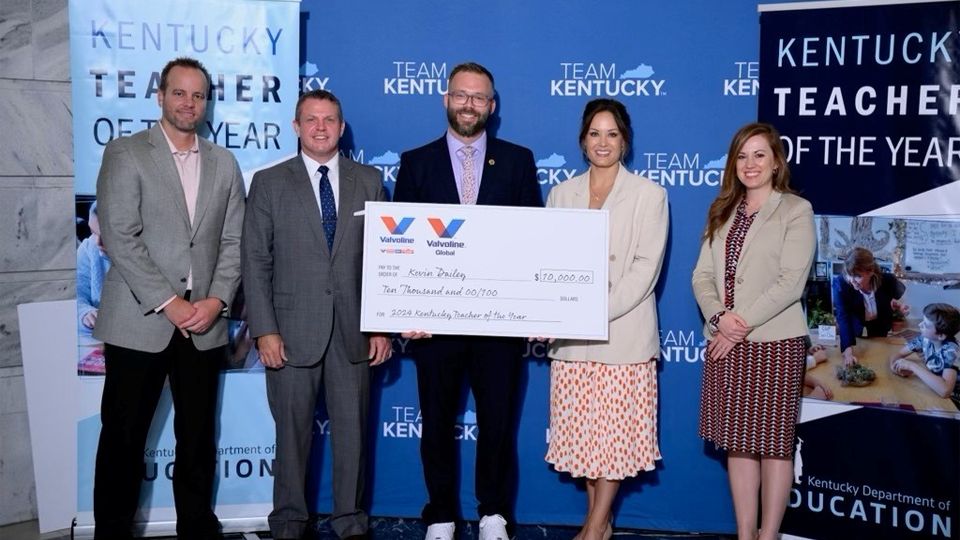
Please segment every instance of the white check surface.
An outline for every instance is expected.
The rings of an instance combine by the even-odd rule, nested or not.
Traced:
[[[568,338],[606,341],[608,326],[608,212],[601,210],[556,209],[368,202],[365,210],[361,329],[366,332],[401,332],[417,330],[438,334]]]

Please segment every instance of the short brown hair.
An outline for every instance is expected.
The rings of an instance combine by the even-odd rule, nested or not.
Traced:
[[[843,271],[846,276],[853,277],[863,274],[872,273],[871,281],[874,291],[878,288],[881,280],[882,270],[871,251],[862,247],[854,247],[844,260],[843,267]]]
[[[332,102],[336,107],[340,121],[343,122],[342,106],[339,100],[332,92],[321,89],[316,89],[302,94],[298,99],[295,110],[295,120],[299,121],[299,115],[301,111],[302,105],[305,101],[309,99],[326,100]]]
[[[160,92],[164,92],[167,88],[169,72],[175,67],[181,67],[199,70],[202,72],[206,80],[207,88],[207,94],[209,94],[209,87],[211,83],[211,78],[209,73],[203,64],[199,61],[193,58],[187,57],[179,57],[166,64],[161,72],[159,86]]]
[[[946,303],[932,303],[924,307],[923,314],[934,326],[935,332],[948,338],[954,337],[960,329],[960,311],[955,307]]]
[[[491,88],[494,88],[494,78],[491,72],[486,68],[480,64],[475,62],[466,62],[459,64],[452,69],[448,78],[448,85],[458,73],[465,72],[479,74],[487,77],[491,84]]]

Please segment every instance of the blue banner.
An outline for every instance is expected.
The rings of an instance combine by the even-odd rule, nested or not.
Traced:
[[[658,375],[661,396],[658,418],[663,459],[655,470],[624,482],[616,526],[669,530],[733,531],[734,522],[722,457],[696,436],[700,374],[703,355],[700,316],[689,285],[708,205],[717,193],[730,136],[740,125],[755,119],[759,78],[757,13],[755,1],[711,2],[517,2],[497,0],[483,4],[418,4],[416,9],[403,9],[386,0],[359,2],[304,0],[301,10],[305,22],[301,60],[301,89],[328,88],[341,98],[348,129],[341,146],[345,155],[380,169],[389,192],[394,188],[400,153],[442,136],[446,126],[442,98],[451,69],[460,62],[477,61],[489,68],[495,77],[497,109],[490,122],[495,135],[533,149],[544,198],[552,187],[587,170],[577,139],[584,104],[600,96],[624,101],[633,120],[635,139],[628,167],[667,188],[670,205],[670,239],[658,291],[662,352]],[[414,363],[400,340],[395,343],[399,356],[374,372],[370,498],[372,515],[418,516],[426,499],[419,457],[420,418]],[[525,523],[579,524],[587,504],[583,486],[545,464],[549,398],[549,366],[542,344],[532,344],[528,351],[519,435],[518,520]],[[461,456],[461,505],[464,518],[477,519],[473,485],[477,429],[472,402],[467,401],[458,422]],[[325,465],[316,472],[318,511],[329,511],[329,450],[321,447],[314,456]]]

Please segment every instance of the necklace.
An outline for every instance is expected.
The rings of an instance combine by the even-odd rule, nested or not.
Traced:
[[[601,199],[606,197],[612,189],[613,185],[612,184],[601,191],[594,191],[593,187],[589,187],[589,189],[592,200],[596,201],[600,201]]]

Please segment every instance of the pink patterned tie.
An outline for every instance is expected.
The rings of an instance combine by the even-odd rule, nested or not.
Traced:
[[[468,145],[457,151],[462,160],[461,193],[461,203],[469,205],[476,204],[477,198],[477,181],[474,169],[474,162],[473,157],[477,150],[473,147]]]

